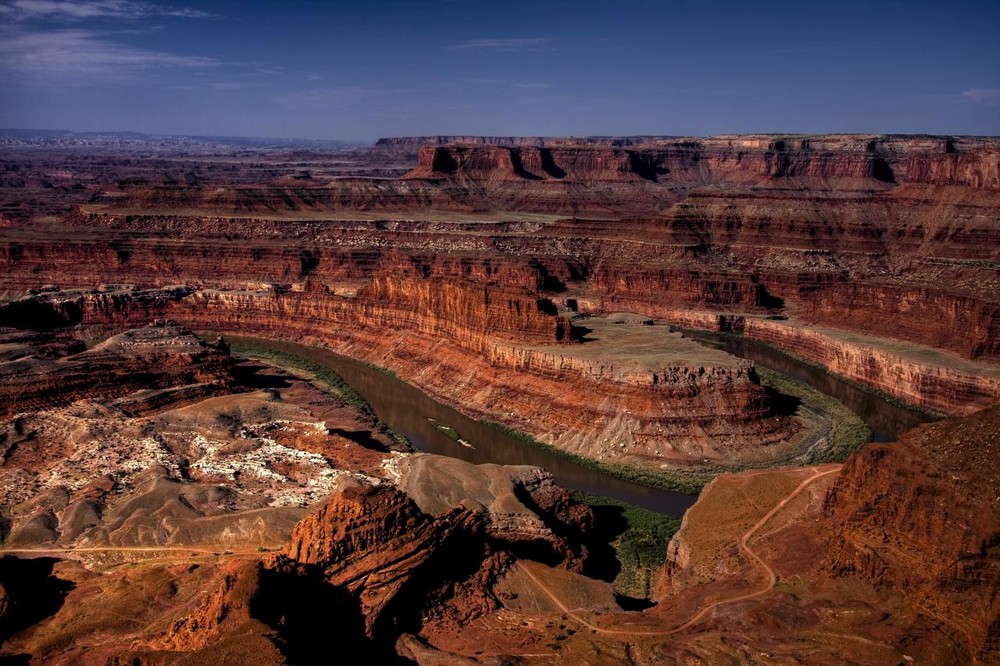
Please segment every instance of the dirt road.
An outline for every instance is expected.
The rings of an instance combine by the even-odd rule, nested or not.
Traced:
[[[749,542],[758,531],[762,528],[780,511],[810,485],[819,479],[840,472],[841,465],[829,466],[807,468],[812,473],[771,509],[740,537],[739,546],[751,561],[755,562],[767,573],[767,582],[765,586],[756,591],[719,600],[706,606],[681,625],[668,630],[643,630],[611,629],[597,626],[584,619],[562,602],[548,585],[533,572],[530,567],[519,562],[518,566],[553,603],[564,613],[582,625],[601,634],[625,636],[669,636],[683,631],[700,622],[719,606],[736,603],[764,596],[774,588],[777,578],[773,569],[750,547]]]

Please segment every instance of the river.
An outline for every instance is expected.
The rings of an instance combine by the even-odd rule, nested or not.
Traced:
[[[702,344],[725,351],[736,356],[752,360],[757,365],[792,377],[841,402],[862,419],[872,431],[874,442],[895,442],[901,434],[920,424],[934,420],[930,415],[888,401],[871,392],[832,376],[824,370],[801,362],[773,348],[754,340],[737,336],[697,331],[685,331],[684,335]]]
[[[487,463],[539,466],[551,472],[558,483],[569,489],[599,494],[660,513],[680,516],[697,500],[695,496],[652,488],[612,477],[514,439],[430,398],[416,387],[365,364],[323,349],[289,342],[231,336],[225,336],[303,357],[326,366],[335,372],[370,404],[377,417],[395,431],[406,437],[417,450],[462,459],[476,464]],[[898,433],[928,419],[925,415],[897,406],[767,347],[742,339],[698,333],[695,339],[705,344],[718,347],[800,380],[842,401],[872,427],[876,441],[892,441]],[[452,427],[467,446],[444,434],[435,424]]]
[[[378,418],[395,431],[406,437],[417,450],[462,459],[476,464],[489,463],[539,466],[551,472],[558,483],[569,489],[599,494],[660,513],[680,516],[697,500],[696,496],[653,488],[625,481],[582,466],[512,438],[430,398],[419,389],[391,375],[354,360],[323,349],[288,342],[227,335],[228,340],[240,340],[303,357],[329,367],[368,402]],[[452,427],[469,446],[463,445],[441,432],[435,423]]]

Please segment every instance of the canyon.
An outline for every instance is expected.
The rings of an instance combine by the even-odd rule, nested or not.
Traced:
[[[335,613],[337,640],[374,658],[431,664],[530,660],[599,663],[992,663],[998,656],[997,476],[990,467],[1000,423],[1000,141],[976,137],[735,135],[711,137],[417,137],[328,152],[257,149],[252,158],[187,145],[139,160],[120,150],[0,145],[0,446],[3,452],[1,649],[58,663],[307,663],[332,632],[317,618]],[[536,468],[474,464],[414,451],[317,374],[231,355],[227,337],[293,341],[342,354],[393,373],[438,401],[573,460],[670,488],[683,481],[705,489],[671,541],[647,599],[629,600],[609,582],[607,520]],[[889,444],[865,444],[860,429],[844,442],[841,413],[765,379],[753,362],[704,346],[691,330],[757,340],[938,419]],[[19,566],[53,599],[43,612],[25,600]],[[142,594],[156,600],[131,624],[112,616],[131,613]]]
[[[452,279],[405,280],[378,278],[349,298],[306,292],[236,292],[182,288],[153,291],[110,291],[78,294],[52,293],[0,305],[0,321],[57,320],[91,331],[170,318],[196,329],[304,340],[391,370],[428,392],[479,418],[500,420],[531,431],[542,441],[569,452],[640,465],[653,461],[724,459],[734,451],[795,438],[799,425],[788,418],[772,415],[766,391],[756,381],[752,365],[704,348],[663,328],[621,319],[614,323],[585,320],[587,333],[556,313],[554,304],[525,292]],[[600,338],[573,341],[599,331]]]

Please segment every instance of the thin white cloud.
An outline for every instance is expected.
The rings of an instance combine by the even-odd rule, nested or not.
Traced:
[[[1000,102],[1000,89],[971,89],[963,92],[961,96],[974,102],[980,103],[993,104]]]
[[[100,32],[72,29],[48,32],[22,33],[7,31],[0,32],[0,70],[15,72],[25,72],[59,74],[74,73],[112,74],[166,67],[197,68],[211,67],[220,64],[211,58],[175,54],[142,49],[107,41]]]
[[[182,18],[203,19],[217,19],[222,17],[220,15],[195,9],[187,8],[170,8],[166,9],[162,9],[157,12],[151,12],[167,16]]]
[[[450,49],[461,50],[487,50],[510,51],[532,51],[550,48],[551,38],[509,38],[507,39],[478,39],[468,40],[451,45]]]
[[[201,10],[186,8],[163,7],[149,3],[132,0],[85,0],[81,1],[63,0],[11,0],[0,3],[0,15],[14,20],[23,21],[43,19],[68,20],[79,20],[104,18],[135,19],[152,16],[164,16],[201,19],[218,18],[218,16]]]
[[[528,82],[524,83],[512,83],[511,87],[518,90],[537,91],[542,91],[551,89],[551,84],[545,83],[533,83]]]

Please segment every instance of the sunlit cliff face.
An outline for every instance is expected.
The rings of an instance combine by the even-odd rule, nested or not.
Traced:
[[[998,145],[990,139],[854,136],[737,136],[706,139],[438,141],[423,150],[403,140],[336,156],[170,154],[162,159],[33,152],[17,175],[0,174],[0,193],[13,192],[0,224],[0,451],[3,457],[0,533],[5,548],[43,549],[64,559],[27,571],[15,560],[0,561],[0,633],[7,651],[54,660],[156,660],[307,662],[330,636],[315,618],[338,617],[338,642],[380,659],[516,659],[524,655],[593,663],[802,661],[803,644],[818,661],[990,663],[996,610],[989,597],[996,513],[981,509],[996,494],[988,464],[1000,390]],[[276,339],[321,347],[390,371],[436,400],[505,431],[504,446],[544,446],[549,456],[629,479],[704,490],[678,533],[631,507],[583,506],[539,468],[480,465],[410,451],[373,420],[316,359],[265,346]],[[967,418],[923,427],[892,446],[862,446],[870,431],[838,398],[701,343],[707,339],[764,345],[913,406]],[[17,615],[22,592],[18,571],[53,596],[37,614]],[[257,362],[234,360],[218,333],[256,337]],[[426,429],[466,451],[478,443],[420,412]],[[930,609],[974,608],[959,625]],[[948,521],[921,514],[948,506]],[[913,562],[941,563],[914,576]]]

